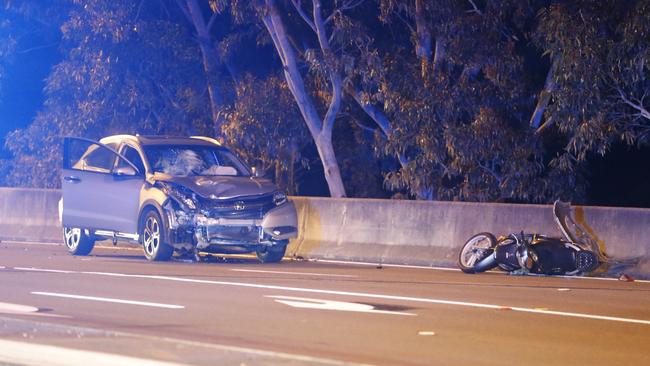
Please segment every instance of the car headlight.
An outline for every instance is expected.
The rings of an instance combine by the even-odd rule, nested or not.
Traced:
[[[274,193],[273,197],[273,201],[276,206],[278,206],[284,204],[286,201],[287,203],[287,197],[285,193],[278,191]]]
[[[157,184],[162,191],[180,204],[188,209],[193,210],[197,209],[197,203],[193,194],[193,193],[186,188],[181,186],[166,182],[157,182]]]

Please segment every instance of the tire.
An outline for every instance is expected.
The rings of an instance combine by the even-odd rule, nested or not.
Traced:
[[[459,268],[465,273],[474,273],[483,272],[495,267],[497,264],[493,255],[497,242],[497,241],[494,235],[488,232],[484,232],[472,236],[463,246],[459,254],[458,263]]]
[[[63,227],[63,239],[67,249],[70,254],[77,256],[86,256],[93,250],[95,242],[94,240],[84,233],[84,230],[77,228]]]
[[[256,249],[256,253],[258,260],[262,263],[276,263],[281,261],[285,254],[287,247],[288,241],[283,241],[271,246],[262,246]]]
[[[147,210],[141,220],[141,232],[140,234],[145,256],[149,261],[166,261],[170,259],[173,253],[173,247],[167,244],[166,231],[159,214],[154,210]]]

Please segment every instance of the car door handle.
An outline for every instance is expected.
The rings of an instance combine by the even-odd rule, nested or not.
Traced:
[[[73,183],[77,183],[81,182],[81,179],[79,177],[73,176],[65,176],[64,179],[66,182]]]

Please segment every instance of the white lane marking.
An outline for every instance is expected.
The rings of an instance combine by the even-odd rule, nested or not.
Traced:
[[[413,269],[434,270],[445,271],[460,272],[460,269],[454,268],[430,266],[406,265],[367,262],[349,261],[334,260],[314,259],[307,259],[308,262],[319,263],[319,262],[326,263],[348,265],[371,266],[375,267],[377,266],[397,268]],[[552,278],[574,279],[579,280],[588,280],[611,281],[619,281],[619,278],[605,277],[573,276],[553,275]],[[508,272],[498,271],[490,271],[490,273],[504,275],[508,275]],[[645,283],[650,283],[650,280],[643,280],[635,279],[634,282]],[[526,276],[541,277],[550,277],[546,275],[528,274]]]
[[[69,294],[46,292],[35,291],[30,294],[38,295],[56,297],[95,301],[116,303],[134,305],[154,307],[173,309],[183,309],[185,306],[148,302],[138,301],[99,297]]]
[[[277,274],[283,274],[302,275],[309,276],[336,277],[340,277],[353,278],[359,276],[353,275],[329,274],[320,273],[302,272],[280,271],[257,270],[247,269],[238,269],[230,269],[231,271],[240,272],[262,273]]]
[[[2,243],[11,244],[16,244],[37,245],[58,246],[60,246],[64,245],[63,242],[59,243],[51,242],[46,242],[26,241],[20,241],[6,240],[2,240]]]
[[[58,273],[66,273],[66,274],[70,273],[74,273],[74,271],[61,270],[47,269],[42,269],[31,267],[14,267],[15,270],[27,271],[38,272]]]
[[[88,351],[77,350],[59,347],[44,345],[40,345],[22,342],[5,340],[0,340],[0,363],[5,364],[11,364],[27,366],[61,366],[65,365],[74,366],[84,366],[88,365],[99,366],[111,366],[115,365],[128,366],[179,366],[182,364],[158,361],[112,354]]]
[[[0,314],[18,314],[33,313],[38,311],[39,309],[36,307],[24,305],[8,303],[0,302]]]
[[[41,323],[10,318],[11,323],[23,324],[29,327],[40,326],[44,326],[48,327],[55,326],[59,329],[69,330],[71,332],[83,334],[102,334],[106,337],[128,337],[138,341],[145,340],[154,342],[157,344],[165,343],[168,347],[177,348],[180,346],[201,348],[223,352],[226,356],[231,357],[234,353],[243,354],[239,356],[244,361],[248,360],[259,361],[258,364],[264,364],[264,361],[269,364],[277,365],[284,364],[295,364],[295,361],[306,363],[310,365],[356,366],[373,366],[369,364],[354,363],[304,355],[235,346],[212,343],[208,343],[168,337],[164,337],[132,333],[111,331],[85,327],[60,325],[56,325],[52,323]],[[67,359],[65,356],[57,366],[68,366]],[[4,349],[0,349],[0,366],[3,362],[2,356]],[[51,366],[43,363],[37,363],[33,366]],[[92,363],[87,362],[79,364],[79,366],[85,366]],[[293,362],[280,362],[276,359],[288,360]],[[270,360],[260,359],[260,357],[267,357],[272,359]],[[165,349],[165,345],[161,345],[161,349]],[[252,359],[251,355],[256,356]]]
[[[268,298],[272,298],[277,302],[293,307],[310,309],[325,310],[343,311],[395,315],[417,316],[416,314],[393,311],[378,310],[373,306],[368,304],[344,302],[338,301],[327,300],[307,298],[283,296],[267,295]]]
[[[349,261],[336,260],[316,259],[306,259],[306,261],[316,263],[322,262],[323,263],[339,264],[343,264],[365,266],[371,266],[375,267],[377,266],[397,268],[418,269],[436,270],[449,271],[461,271],[456,268],[430,266],[406,265],[393,264],[377,262],[371,262]]]
[[[22,315],[26,315],[31,317],[60,318],[70,318],[70,316],[39,312],[40,309],[36,307],[25,305],[8,303],[4,303],[0,302],[0,314]]]
[[[606,316],[578,313],[553,311],[530,308],[516,307],[499,305],[467,302],[445,300],[428,298],[423,298],[367,293],[292,287],[269,285],[265,285],[250,283],[205,280],[154,275],[143,275],[125,274],[105,272],[86,272],[81,271],[73,273],[82,274],[130,278],[137,278],[163,280],[179,282],[207,284],[238,287],[257,288],[288,291],[337,295],[356,297],[376,298],[383,299],[436,304],[483,308],[501,310],[506,308],[515,311],[540,314],[592,319],[631,323],[646,325],[650,325],[650,320]],[[35,271],[40,270],[36,268],[29,269]]]
[[[396,268],[415,269],[434,270],[460,272],[460,269],[454,268],[434,266],[404,265],[372,262],[350,261],[319,259],[306,259],[306,261],[316,263],[320,262],[327,263],[349,265],[372,266],[380,266],[388,268]],[[566,276],[554,275],[553,278],[559,278],[585,280],[614,281],[619,281],[619,278],[605,277],[571,276]],[[62,243],[40,242],[27,242],[19,241],[3,240],[2,243],[19,244],[27,244],[42,245],[59,246],[63,245]],[[118,247],[110,245],[97,245],[94,247],[99,248],[121,250],[141,251],[141,248],[131,247]],[[228,255],[228,257],[232,257],[255,258],[255,255]],[[650,280],[635,279],[634,282],[643,283],[650,283]],[[496,273],[504,275],[509,274],[506,272],[491,271],[491,273]],[[536,276],[533,274],[527,274],[530,276]],[[4,267],[0,267],[0,269],[4,269]],[[544,275],[540,275],[539,276],[544,277]]]

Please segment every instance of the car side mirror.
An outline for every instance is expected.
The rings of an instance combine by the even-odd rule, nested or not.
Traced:
[[[123,177],[128,176],[135,176],[138,174],[136,170],[133,167],[129,166],[125,166],[123,167],[119,167],[115,170],[114,174],[117,176]]]
[[[261,178],[265,177],[267,172],[262,168],[257,166],[253,166],[251,170],[252,170],[253,176],[257,178]]]

